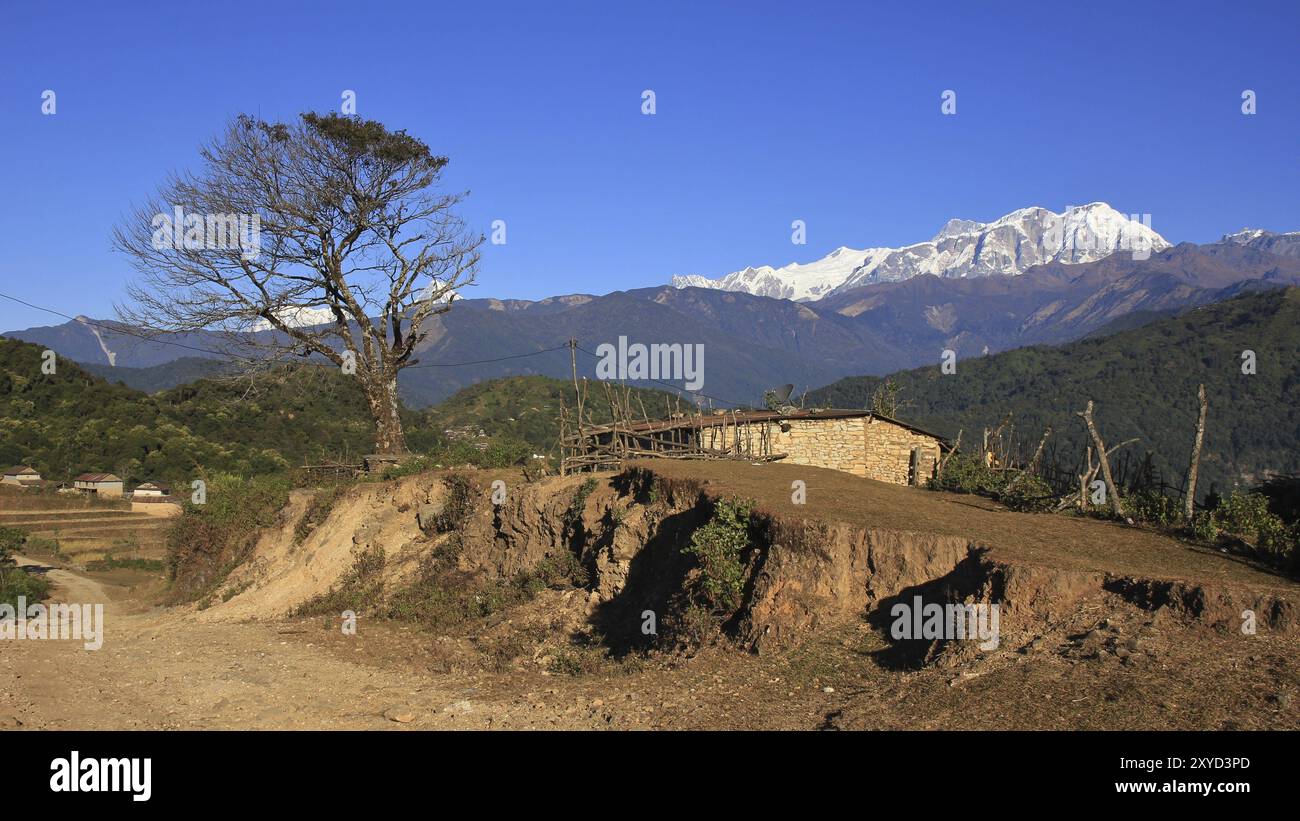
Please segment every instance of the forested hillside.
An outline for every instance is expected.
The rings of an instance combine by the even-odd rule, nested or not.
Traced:
[[[558,435],[558,418],[561,399],[573,411],[574,392],[573,383],[542,376],[517,376],[486,381],[462,390],[446,400],[423,411],[420,418],[428,428],[437,431],[461,428],[481,429],[491,435],[517,439],[527,442],[541,453],[555,448]],[[649,419],[663,418],[680,402],[685,413],[693,410],[694,406],[665,391],[633,388],[631,406],[639,414],[643,408]],[[611,411],[600,383],[589,383],[588,396],[584,410],[590,421],[600,424],[611,421]]]
[[[200,470],[216,470],[248,475],[281,470],[307,459],[368,452],[371,426],[359,391],[338,371],[311,366],[283,372],[251,382],[203,380],[151,396],[91,375],[70,361],[59,358],[55,374],[42,373],[42,347],[0,338],[0,463],[29,463],[50,479],[65,480],[82,471],[112,471],[132,483],[146,480],[184,482]],[[421,434],[415,429],[412,438],[419,443]]]
[[[1104,337],[1087,339],[1057,347],[1036,346],[958,362],[956,374],[941,375],[939,365],[899,372],[889,377],[846,378],[809,394],[808,403],[829,407],[867,407],[878,387],[888,379],[899,385],[899,416],[952,437],[964,428],[964,445],[977,444],[984,427],[994,427],[1009,414],[1026,451],[1033,448],[1046,425],[1052,425],[1056,458],[1065,466],[1082,457],[1086,433],[1076,413],[1093,399],[1099,428],[1108,444],[1140,436],[1132,449],[1140,458],[1150,451],[1153,464],[1170,484],[1182,484],[1195,427],[1198,383],[1207,385],[1209,411],[1199,487],[1203,495],[1214,483],[1222,490],[1255,484],[1271,472],[1294,472],[1300,467],[1300,288],[1248,294]],[[1256,374],[1242,374],[1242,354],[1249,349],[1256,355]]]
[[[364,400],[353,379],[334,368],[312,365],[281,369],[254,379],[203,379],[152,395],[93,376],[71,361],[58,359],[55,374],[42,373],[42,347],[0,337],[0,463],[32,465],[50,480],[65,481],[83,471],[111,471],[123,477],[129,485],[148,480],[184,484],[202,471],[221,471],[246,476],[282,471],[301,464],[330,460],[356,462],[372,448],[372,425]],[[424,411],[402,410],[408,445],[416,453],[434,453],[464,432],[473,441],[491,440],[515,443],[509,450],[549,452],[557,439],[560,396],[572,404],[572,385],[563,381],[537,376],[492,380],[475,385]],[[633,406],[656,418],[666,413],[670,396],[661,391],[634,390]],[[610,413],[599,385],[592,385],[588,407],[592,422],[609,421]]]

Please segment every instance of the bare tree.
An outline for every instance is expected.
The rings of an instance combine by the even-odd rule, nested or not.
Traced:
[[[1184,504],[1184,517],[1190,523],[1194,514],[1195,497],[1199,466],[1208,408],[1208,403],[1205,387],[1203,383],[1198,388],[1199,415],[1195,438],[1190,460],[1187,481],[1187,489]]]
[[[449,310],[460,289],[474,282],[484,237],[472,235],[454,209],[466,194],[436,191],[448,158],[433,154],[424,142],[376,122],[333,114],[306,114],[292,123],[271,123],[248,116],[237,117],[216,140],[201,149],[201,169],[173,177],[114,231],[113,246],[127,254],[142,277],[128,288],[129,304],[118,308],[121,320],[156,334],[206,331],[225,341],[227,353],[252,370],[299,357],[321,356],[357,377],[374,420],[376,453],[399,454],[406,452],[397,388],[397,372],[416,363],[415,350],[428,335],[430,318]]]
[[[1107,451],[1094,423],[1093,414],[1093,402],[1089,400],[1084,411],[1077,414],[1082,418],[1090,435],[1099,458],[1101,472],[1108,492],[1110,505],[1115,516],[1122,519],[1127,519],[1122,505],[1122,501],[1112,475]]]

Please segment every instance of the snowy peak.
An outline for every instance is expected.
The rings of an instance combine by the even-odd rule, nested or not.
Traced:
[[[881,282],[901,281],[924,273],[950,278],[1021,274],[1031,266],[1050,262],[1077,263],[1090,262],[1120,251],[1131,252],[1135,259],[1143,259],[1171,245],[1151,228],[1149,215],[1129,217],[1103,202],[1069,207],[1059,214],[1042,207],[1021,208],[988,224],[964,219],[950,219],[931,240],[897,248],[871,248],[860,250],[841,247],[819,260],[805,264],[795,263],[777,269],[770,266],[750,267],[715,280],[697,275],[672,277],[674,287],[706,287],[795,300],[817,300],[827,295]]]
[[[983,228],[984,224],[968,220],[954,218],[948,221],[939,232],[931,241],[938,242],[948,237],[974,232]]]
[[[1246,246],[1263,252],[1281,256],[1296,257],[1300,256],[1300,232],[1279,233],[1261,229],[1244,228],[1238,232],[1227,234],[1220,240],[1220,244]]]

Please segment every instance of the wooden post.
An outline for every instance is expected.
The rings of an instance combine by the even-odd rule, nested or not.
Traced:
[[[1184,514],[1186,521],[1190,523],[1194,514],[1195,496],[1198,472],[1208,408],[1207,396],[1204,384],[1200,384],[1198,391],[1199,411],[1199,417],[1189,467],[1186,494],[1184,504]]]
[[[576,358],[577,342],[576,338],[571,338],[568,342],[571,352],[571,364],[573,381],[575,389],[575,398],[577,410],[577,426],[578,440],[580,445],[585,447],[585,438],[583,434],[583,396],[578,384],[576,365]]]
[[[941,479],[943,474],[944,469],[949,461],[955,453],[959,450],[960,446],[963,429],[959,429],[959,431],[952,447],[946,457],[941,453],[936,470],[936,479]]]

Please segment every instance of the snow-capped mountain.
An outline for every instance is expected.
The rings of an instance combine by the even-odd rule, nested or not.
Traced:
[[[335,322],[333,311],[328,307],[320,307],[286,307],[277,312],[277,316],[289,327],[310,327]],[[442,293],[442,283],[436,279],[432,279],[415,297],[415,301],[433,300],[436,304],[449,303],[462,297],[455,288]],[[268,320],[258,319],[250,325],[249,330],[256,332],[270,330],[273,326]]]
[[[1220,240],[1220,244],[1241,245],[1251,247],[1272,254],[1283,256],[1300,256],[1300,232],[1277,233],[1261,229],[1252,229],[1246,228],[1231,234],[1227,234]]]
[[[904,280],[924,273],[950,278],[1021,274],[1031,266],[1052,262],[1075,263],[1091,262],[1122,250],[1140,260],[1171,245],[1145,222],[1122,214],[1105,203],[1098,202],[1070,208],[1059,214],[1042,207],[1022,208],[988,224],[953,218],[931,240],[899,248],[837,249],[819,261],[776,268],[770,266],[750,267],[715,280],[696,275],[672,277],[674,287],[707,287],[799,301],[816,300],[828,295],[871,284]]]

